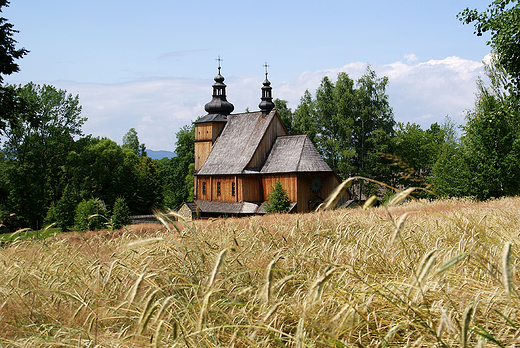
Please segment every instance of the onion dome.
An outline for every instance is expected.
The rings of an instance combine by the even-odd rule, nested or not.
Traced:
[[[229,115],[234,109],[234,105],[227,101],[226,96],[226,86],[223,82],[224,78],[220,73],[221,68],[219,65],[218,70],[218,75],[214,79],[215,83],[212,85],[213,89],[213,93],[211,101],[205,105],[205,109],[208,114],[212,114]]]
[[[264,82],[263,82],[261,103],[260,101],[259,107],[263,113],[269,113],[275,106],[274,102],[272,100],[272,89],[271,84],[267,78],[268,74],[267,69],[267,62],[264,66],[266,67],[266,74],[265,72],[266,77]]]

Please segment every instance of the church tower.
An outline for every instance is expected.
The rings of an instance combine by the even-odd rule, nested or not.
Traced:
[[[220,134],[227,121],[227,116],[234,110],[234,106],[226,98],[226,86],[224,83],[224,77],[221,75],[220,56],[219,60],[218,74],[214,79],[212,100],[205,105],[205,110],[209,114],[194,122],[195,126],[195,174],[199,170],[207,158],[211,150],[213,144]]]
[[[275,106],[274,102],[272,100],[272,89],[270,81],[268,79],[268,74],[267,70],[268,66],[266,62],[264,66],[266,68],[266,72],[265,73],[266,77],[264,83],[263,81],[262,94],[261,101],[259,105],[259,107],[263,114],[268,114]]]

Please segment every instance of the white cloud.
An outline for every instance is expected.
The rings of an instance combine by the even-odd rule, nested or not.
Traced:
[[[62,81],[52,84],[73,94],[79,94],[84,116],[89,118],[84,127],[84,133],[107,137],[121,144],[124,134],[132,127],[137,130],[140,141],[145,143],[148,148],[156,150],[174,150],[175,134],[182,126],[194,121],[197,117],[205,114],[204,104],[211,100],[213,79],[168,78],[143,80],[119,84],[82,84]],[[442,60],[432,60],[421,63],[413,53],[405,56],[406,62],[400,61],[384,65],[371,65],[379,77],[388,76],[389,86],[387,91],[396,121],[403,122],[415,122],[426,128],[434,122],[442,122],[447,114],[456,122],[463,123],[463,110],[473,108],[476,78],[483,73],[482,63],[456,57],[448,57]],[[366,63],[354,62],[338,68],[304,72],[291,81],[277,82],[275,76],[270,76],[274,97],[287,100],[291,108],[295,108],[307,88],[313,95],[325,75],[334,80],[339,72],[345,72],[356,81],[366,71]],[[257,110],[260,101],[262,80],[259,76],[243,76],[226,78],[228,100],[234,104],[236,112],[244,112],[247,106],[251,110]]]

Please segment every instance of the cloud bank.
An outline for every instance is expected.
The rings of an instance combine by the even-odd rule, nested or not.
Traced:
[[[148,149],[173,151],[175,147],[175,133],[183,126],[189,124],[198,117],[205,114],[204,104],[211,100],[213,78],[203,79],[191,78],[151,78],[120,84],[86,84],[63,81],[51,83],[60,88],[65,89],[74,95],[79,94],[83,109],[82,116],[89,118],[84,127],[84,133],[109,138],[121,144],[123,135],[132,127],[137,130],[140,141],[145,143]],[[447,114],[460,125],[464,122],[464,111],[473,107],[477,76],[483,76],[483,63],[456,57],[420,62],[418,57],[412,53],[403,56],[403,60],[389,64],[371,66],[379,77],[386,76],[390,79],[387,91],[396,122],[416,122],[424,128],[435,122],[441,123]],[[353,62],[338,68],[304,72],[291,81],[276,81],[276,76],[270,75],[274,97],[286,100],[293,109],[297,106],[302,95],[308,89],[313,95],[325,75],[334,81],[339,72],[345,72],[355,80],[362,76],[366,69],[367,63]],[[257,110],[260,99],[263,76],[249,76],[226,76],[227,92],[228,100],[235,105],[235,112],[244,112],[247,106],[250,110]]]

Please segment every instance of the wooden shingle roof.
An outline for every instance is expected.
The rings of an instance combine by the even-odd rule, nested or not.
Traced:
[[[274,110],[267,115],[260,112],[255,112],[227,115],[227,123],[212,149],[206,160],[196,175],[227,175],[242,174],[256,151],[268,127],[275,115],[276,111]]]
[[[332,170],[324,160],[315,147],[310,139],[307,135],[294,135],[290,136],[278,136],[267,159],[260,172],[263,174],[305,172],[332,172]]]

